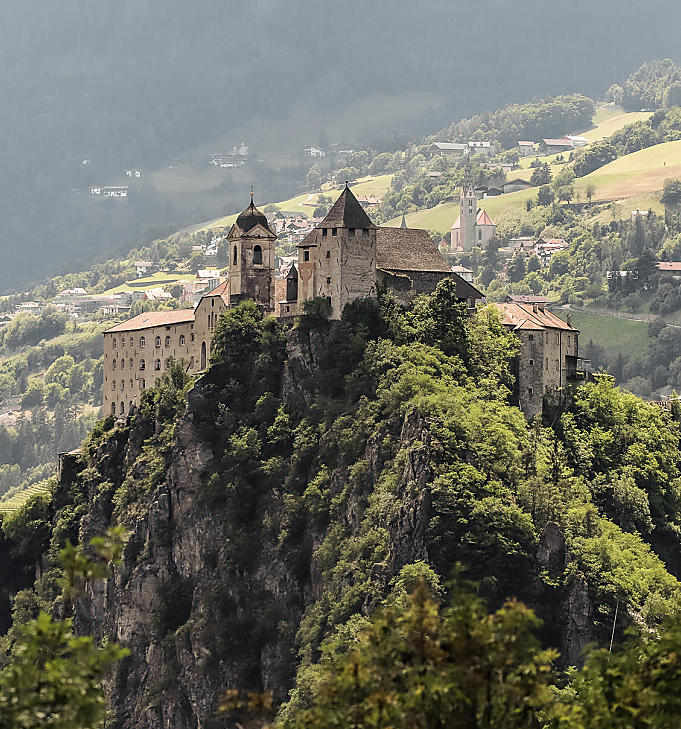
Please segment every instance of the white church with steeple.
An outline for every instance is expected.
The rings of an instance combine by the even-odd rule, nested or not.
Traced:
[[[460,199],[460,215],[451,227],[451,236],[450,251],[462,250],[471,251],[474,246],[484,247],[489,239],[495,235],[497,226],[486,211],[478,207],[477,200],[477,195],[472,184],[465,182],[462,188]]]

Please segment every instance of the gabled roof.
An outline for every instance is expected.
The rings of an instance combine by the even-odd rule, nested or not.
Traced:
[[[563,137],[565,138],[547,138],[542,140],[546,146],[572,146],[572,143],[570,139]]]
[[[579,331],[549,310],[538,305],[515,303],[498,303],[494,305],[499,309],[502,326],[527,329],[531,328],[546,329],[557,329],[574,332]]]
[[[214,289],[207,293],[203,294],[202,298],[213,297],[220,297],[228,306],[230,302],[229,289],[229,281],[227,280]]]
[[[376,267],[383,270],[396,271],[414,271],[451,272],[450,268],[435,244],[425,230],[404,228],[379,227],[377,231],[376,248]]]
[[[657,264],[658,270],[663,271],[670,271],[677,272],[681,271],[681,262],[666,261],[662,261]]]
[[[374,228],[376,227],[348,186],[347,185],[325,217],[316,228],[342,227],[340,228]]]
[[[176,324],[194,321],[195,317],[194,309],[182,309],[180,310],[158,311],[145,312],[134,317],[105,331],[107,333],[125,332],[151,328],[160,326]]]
[[[431,145],[443,151],[464,151],[467,147],[467,145],[463,143],[435,142]]]
[[[476,225],[483,225],[496,226],[496,225],[487,212],[483,208],[478,208],[477,213],[476,221]],[[456,220],[452,226],[451,230],[456,230],[460,229],[460,215]]]

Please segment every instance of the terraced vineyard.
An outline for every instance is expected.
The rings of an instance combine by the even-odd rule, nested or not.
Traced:
[[[7,492],[0,500],[0,514],[13,512],[20,508],[28,499],[37,494],[44,493],[46,494],[50,492],[49,481],[45,480],[23,489],[16,487]]]

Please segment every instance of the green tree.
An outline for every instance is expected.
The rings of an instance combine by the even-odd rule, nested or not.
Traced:
[[[0,726],[6,729],[90,729],[100,725],[105,713],[105,701],[101,684],[115,662],[126,655],[127,651],[113,644],[98,645],[91,636],[75,636],[71,619],[57,620],[43,612],[35,619],[18,628],[8,663],[0,673]],[[90,546],[95,556],[87,556],[82,549],[69,545],[59,553],[64,569],[62,600],[68,609],[89,583],[108,574],[110,562],[119,560],[122,548],[122,532],[112,529],[106,536],[93,539]]]
[[[319,165],[313,164],[310,168],[306,176],[306,184],[308,190],[315,190],[320,188],[322,183],[322,174]]]
[[[530,180],[532,185],[537,187],[550,184],[553,176],[549,164],[545,162],[534,168]]]
[[[552,204],[555,198],[555,194],[552,188],[548,185],[544,185],[538,190],[537,200],[537,204],[541,206],[547,206]]]
[[[516,283],[522,280],[526,273],[526,269],[525,256],[521,253],[516,253],[508,264],[507,267],[507,274],[511,283]]]
[[[461,729],[530,729],[541,726],[540,713],[552,706],[550,664],[556,653],[541,650],[534,633],[539,623],[530,610],[516,602],[509,602],[492,615],[488,614],[481,599],[459,586],[453,592],[452,605],[441,609],[424,583],[409,597],[394,600],[374,617],[349,645],[340,640],[328,644],[310,690],[310,705],[299,710],[285,711],[281,723],[285,729],[309,729],[346,726],[404,729],[440,729],[446,727]]]

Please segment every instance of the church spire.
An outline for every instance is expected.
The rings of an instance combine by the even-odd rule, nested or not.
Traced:
[[[406,217],[405,219],[405,214],[403,213],[401,221],[400,228],[407,228]]]

